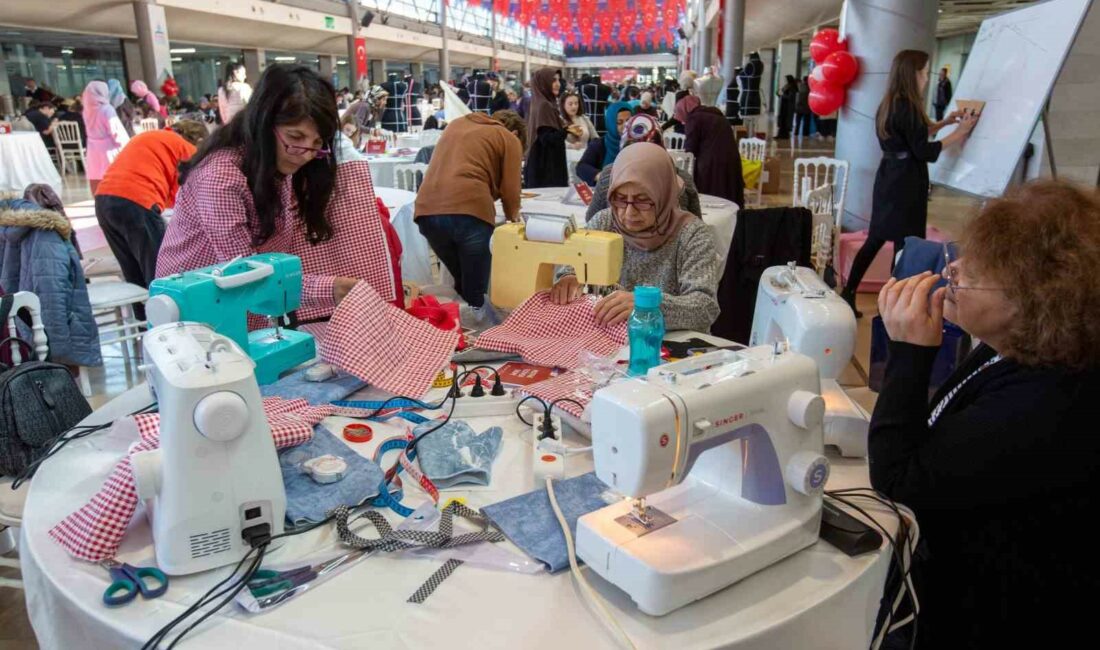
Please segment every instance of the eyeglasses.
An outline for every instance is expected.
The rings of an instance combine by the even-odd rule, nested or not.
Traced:
[[[1004,291],[1004,288],[996,287],[961,286],[959,282],[960,274],[959,266],[960,258],[953,254],[950,247],[954,242],[943,244],[943,253],[945,265],[941,275],[947,281],[949,289],[953,294],[961,290],[990,291]]]
[[[288,154],[294,156],[307,155],[312,154],[315,159],[325,159],[331,154],[331,150],[327,148],[314,148],[288,144],[283,138],[279,131],[275,129],[275,136],[284,147]]]
[[[629,201],[617,195],[615,195],[610,198],[610,204],[614,207],[621,210],[625,209],[629,206],[633,206],[636,210],[643,211],[653,210],[655,207],[655,202],[651,200],[641,200]]]

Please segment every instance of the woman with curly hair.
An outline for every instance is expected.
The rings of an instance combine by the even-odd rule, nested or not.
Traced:
[[[914,567],[920,604],[918,646],[924,648],[1074,647],[1077,626],[1064,623],[1083,620],[1100,583],[1091,536],[1066,525],[1096,513],[1100,504],[1100,437],[1096,434],[1100,408],[1100,276],[1095,272],[1100,253],[1100,193],[1061,182],[1047,181],[1026,185],[1004,198],[989,202],[967,225],[957,260],[946,254],[945,287],[933,290],[940,277],[929,273],[885,284],[877,301],[891,341],[884,383],[871,421],[869,439],[870,480],[874,488],[914,510],[927,546],[926,561]],[[926,388],[941,341],[944,317],[983,342],[928,402]]]

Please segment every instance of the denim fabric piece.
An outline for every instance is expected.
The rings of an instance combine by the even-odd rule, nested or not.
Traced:
[[[441,490],[459,484],[489,485],[491,476],[492,464],[499,451],[503,430],[499,427],[492,427],[480,433],[475,432],[466,422],[452,420],[417,444],[416,450],[422,472]],[[427,422],[414,429],[414,436],[420,436],[438,424],[434,422]]]
[[[296,526],[323,520],[329,511],[340,505],[355,506],[378,495],[383,478],[383,473],[378,465],[364,458],[346,445],[322,425],[317,425],[311,441],[282,451],[279,455],[287,501],[286,519]],[[328,484],[318,484],[300,466],[304,461],[326,454],[330,454],[341,457],[349,465],[343,480]]]
[[[322,382],[314,382],[306,380],[305,375],[308,367],[294,372],[281,378],[274,383],[260,387],[261,395],[265,397],[281,397],[287,399],[306,399],[310,405],[319,405],[342,399],[366,386],[365,382],[350,374],[338,369],[336,376]]]
[[[483,508],[482,512],[517,546],[526,554],[546,565],[552,573],[568,568],[569,564],[565,539],[551,506],[546,489],[542,488]],[[604,495],[610,489],[596,477],[595,473],[589,473],[574,478],[554,483],[555,496],[575,539],[578,517],[607,506],[610,502]]]

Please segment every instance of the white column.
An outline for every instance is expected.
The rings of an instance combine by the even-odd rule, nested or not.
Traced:
[[[722,62],[721,74],[726,81],[730,80],[733,75],[733,69],[742,64],[744,57],[745,0],[726,0],[725,8],[721,16],[723,27],[723,39],[721,56]]]
[[[844,224],[847,229],[865,229],[871,218],[873,184],[881,153],[876,135],[875,116],[879,104],[887,88],[887,80],[892,61],[897,52],[906,49],[922,50],[931,54],[934,44],[937,15],[937,3],[924,0],[846,0],[840,23],[846,28],[850,51],[860,62],[859,77],[848,87],[846,105],[840,110],[835,157],[848,161],[850,170],[845,205]]]
[[[761,111],[763,115],[769,114],[776,103],[776,100],[774,83],[776,51],[774,48],[764,48],[759,51],[764,67],[761,79],[761,86],[760,90],[762,99]]]
[[[451,76],[450,71],[449,48],[447,29],[447,1],[440,0],[440,9],[439,14],[441,33],[441,48],[439,53],[440,69],[440,82],[443,83],[449,81]]]
[[[523,73],[523,78],[524,82],[529,82],[531,78],[530,51],[529,46],[529,27],[524,26],[524,39],[523,44],[524,50]]]
[[[172,71],[171,57],[164,9],[151,0],[135,0],[133,6],[142,63],[140,74],[152,92],[157,93],[161,84]]]
[[[266,51],[261,49],[246,50],[243,51],[244,64],[246,71],[246,76],[250,84],[255,85],[260,77],[266,65]]]
[[[797,40],[786,40],[780,42],[778,48],[778,58],[777,73],[779,89],[786,85],[786,76],[790,75],[797,79],[799,78],[800,55],[801,49],[801,42]],[[774,112],[778,114],[779,106],[779,102],[774,102]]]
[[[499,43],[497,37],[497,20],[496,13],[490,9],[490,33],[492,45],[492,55],[490,62],[489,69],[495,71],[498,67],[497,62],[499,55]]]

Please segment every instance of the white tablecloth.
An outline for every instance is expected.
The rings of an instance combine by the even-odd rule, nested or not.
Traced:
[[[62,179],[53,163],[40,135],[36,132],[15,132],[8,134],[0,134],[0,191],[18,192],[22,193],[27,186],[37,183],[50,185],[60,195],[62,191]]]
[[[738,207],[735,203],[723,198],[701,194],[699,198],[703,214],[703,219],[712,229],[715,238],[715,242],[723,268],[731,244],[737,217]],[[577,198],[573,199],[574,203],[562,203],[569,188],[537,188],[523,191],[537,196],[530,198],[523,198],[521,202],[521,212],[551,214],[563,216],[573,216],[579,227],[585,224],[587,207]],[[498,218],[503,218],[503,210],[498,201]]]
[[[395,166],[401,164],[412,164],[415,160],[415,154],[406,156],[374,155],[368,155],[368,160],[370,167],[373,184],[375,188],[386,187],[391,188],[396,187],[394,171]]]
[[[435,284],[432,274],[430,258],[431,250],[427,241],[420,233],[413,219],[416,194],[408,191],[376,186],[375,191],[390,211],[391,221],[402,243],[401,271],[403,281],[414,282],[422,286]]]
[[[183,648],[465,648],[584,649],[617,647],[582,598],[568,573],[527,575],[462,566],[420,606],[405,601],[440,565],[439,561],[383,555],[369,559],[272,613],[252,617],[230,607],[231,616],[217,615],[194,631]],[[693,648],[734,647],[741,649],[816,648],[867,648],[889,561],[888,548],[852,559],[826,543],[821,542],[715,594],[658,619],[638,612],[627,596],[589,571],[589,579],[639,648]],[[133,440],[118,434],[102,433],[74,442],[40,469],[30,488],[22,534],[21,561],[29,616],[44,650],[136,647],[228,573],[226,569],[173,578],[166,596],[109,609],[100,602],[109,577],[99,566],[74,560],[46,535],[49,528],[94,494]],[[533,489],[532,448],[527,428],[514,416],[469,419],[476,430],[499,424],[505,433],[489,487],[443,490],[444,498],[463,496],[472,507],[481,507]],[[337,544],[333,528],[328,527],[290,538],[269,556],[272,563],[299,561]],[[154,561],[150,531],[141,507],[117,556],[124,561],[145,565]],[[148,390],[139,385],[90,416],[89,422],[103,422],[132,411],[150,402]],[[868,484],[866,462],[832,458],[831,489]],[[569,457],[567,472],[571,477],[591,470],[591,459],[582,454]],[[418,504],[427,498],[406,480],[406,503]],[[325,424],[337,432],[348,420],[331,417]],[[375,442],[391,433],[384,424],[375,425]],[[374,451],[368,442],[361,453]]]

